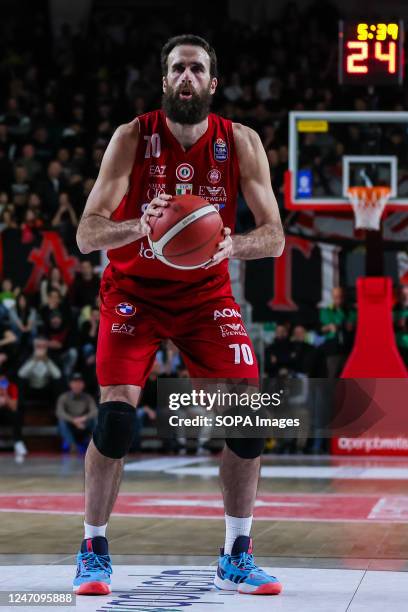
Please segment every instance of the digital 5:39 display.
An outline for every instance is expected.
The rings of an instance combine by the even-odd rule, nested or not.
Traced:
[[[404,37],[403,22],[383,23],[346,22],[341,21],[339,25],[339,84],[372,85],[397,85],[403,83],[404,63],[403,51]]]

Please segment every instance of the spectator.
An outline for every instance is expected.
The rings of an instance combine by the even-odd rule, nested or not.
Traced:
[[[23,395],[24,399],[44,402],[44,404],[48,406],[52,404],[56,397],[61,376],[61,371],[53,361],[48,357],[48,342],[46,338],[42,337],[37,337],[34,341],[34,347],[32,356],[22,365],[18,371],[18,375],[23,384]]]
[[[28,143],[23,145],[22,152],[22,157],[17,160],[17,163],[25,168],[27,176],[29,181],[31,181],[37,177],[40,173],[42,169],[42,165],[36,158],[36,153],[35,148],[32,143]]]
[[[97,415],[97,408],[94,400],[89,394],[85,392],[85,384],[82,376],[79,372],[72,375],[69,384],[70,390],[63,393],[58,397],[56,411],[59,430],[62,437],[62,445],[63,451],[75,452],[76,448],[81,451],[84,451],[84,446],[88,444],[90,436],[95,428]]]
[[[41,282],[40,287],[41,305],[44,306],[48,303],[48,293],[53,289],[57,290],[61,298],[65,298],[68,292],[68,287],[63,280],[61,271],[56,265],[50,268],[46,279],[45,277]]]
[[[5,229],[18,229],[18,225],[17,220],[15,216],[15,209],[14,205],[7,205],[3,210],[0,217],[0,231],[3,231]]]
[[[16,461],[20,463],[27,453],[27,449],[22,438],[22,426],[23,422],[22,413],[18,405],[18,390],[17,385],[10,381],[5,374],[0,374],[0,424],[10,426],[13,428],[13,438]]]
[[[79,362],[87,387],[93,395],[97,393],[97,382],[95,372],[96,351],[100,317],[100,312],[98,307],[92,307],[89,320],[83,321],[80,327],[79,334]]]
[[[281,368],[287,367],[291,359],[291,348],[288,336],[288,331],[286,325],[277,325],[274,340],[270,345],[266,347],[265,354],[265,373],[270,377],[274,377]]]
[[[314,375],[316,362],[316,350],[306,339],[306,329],[301,325],[294,326],[292,338],[290,344],[291,352],[290,356],[292,369],[298,374],[302,373],[310,377]]]
[[[167,340],[164,344],[162,349],[159,350],[156,356],[156,358],[160,365],[162,374],[166,374],[168,376],[177,376],[177,371],[183,364],[180,352],[171,340]]]
[[[87,305],[93,305],[99,292],[100,278],[94,273],[92,263],[88,260],[84,260],[80,262],[80,272],[77,274],[71,287],[71,296],[73,305],[80,309]]]
[[[42,330],[48,341],[48,349],[50,358],[56,362],[61,369],[66,379],[69,379],[76,363],[78,354],[76,348],[71,344],[75,344],[75,334],[71,320],[63,318],[61,311],[57,310],[53,310],[50,314],[49,318],[44,324]]]
[[[1,282],[0,302],[8,311],[15,306],[16,302],[16,298],[20,292],[20,287],[13,287],[13,283],[11,279],[6,278]]]
[[[399,290],[399,298],[397,303],[394,308],[394,324],[395,328],[397,345],[407,367],[408,367],[408,285],[402,285]]]
[[[64,321],[69,321],[71,318],[71,313],[68,306],[67,302],[62,300],[61,294],[59,290],[55,288],[51,288],[48,293],[47,298],[47,303],[39,309],[42,326],[46,328],[46,329],[50,327],[50,319],[54,311],[58,311],[62,314]]]
[[[36,334],[38,322],[36,310],[31,306],[25,294],[20,293],[18,297],[15,305],[9,312],[11,329],[18,338],[20,355],[25,353],[26,349],[31,349],[33,340]]]
[[[36,212],[31,209],[27,209],[24,214],[23,222],[21,225],[21,242],[24,244],[29,244],[33,242],[40,234],[39,230],[43,227],[44,223],[39,217],[37,212]]]
[[[320,316],[321,330],[325,337],[323,347],[326,357],[328,377],[333,378],[338,377],[345,362],[347,353],[350,349],[351,343],[351,337],[354,330],[356,318],[356,313],[345,304],[344,295],[344,290],[340,287],[335,287],[332,291],[332,304],[331,306],[320,309]]]
[[[78,224],[78,218],[67,193],[64,192],[59,194],[59,199],[58,197],[59,204],[58,209],[52,219],[51,225],[62,237],[64,244],[71,246],[75,241],[76,228]]]
[[[18,345],[18,339],[15,333],[10,329],[8,324],[4,321],[0,323],[0,367],[5,371],[10,371],[14,364],[16,356]]]
[[[46,179],[38,185],[38,190],[51,216],[55,215],[58,209],[58,202],[60,193],[66,190],[66,183],[62,171],[62,166],[57,160],[53,160],[48,165]]]

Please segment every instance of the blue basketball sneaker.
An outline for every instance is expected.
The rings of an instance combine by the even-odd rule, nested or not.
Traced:
[[[247,536],[240,536],[236,538],[230,555],[224,553],[224,549],[221,549],[219,561],[214,583],[217,588],[222,590],[237,591],[241,593],[256,595],[278,595],[282,590],[282,586],[276,577],[268,575],[265,571],[256,566],[252,552],[252,539]]]
[[[111,583],[110,576],[112,573],[111,561],[108,551],[108,543],[106,538],[101,536],[96,537],[83,540],[80,551],[77,556],[77,573],[73,583],[73,591],[79,595],[106,595],[111,593],[110,584]]]

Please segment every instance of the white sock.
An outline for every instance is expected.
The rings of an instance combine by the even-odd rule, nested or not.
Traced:
[[[85,532],[84,539],[93,538],[97,536],[103,536],[105,537],[106,532],[107,524],[100,526],[96,526],[88,524],[85,521],[84,524]]]
[[[241,535],[248,536],[250,535],[251,528],[252,524],[253,516],[242,518],[225,515],[226,529],[226,533],[224,549],[224,554],[231,554],[231,551],[236,538]]]

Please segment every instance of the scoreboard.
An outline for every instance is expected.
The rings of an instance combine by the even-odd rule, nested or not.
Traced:
[[[404,77],[404,31],[403,20],[391,23],[372,23],[339,21],[339,83],[347,85],[402,85]]]

